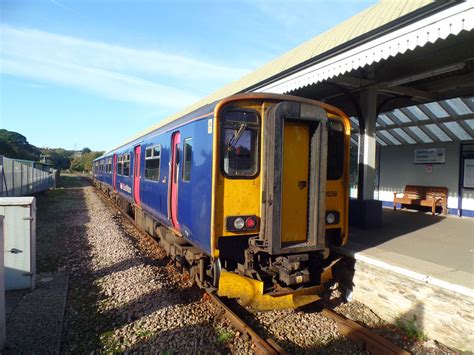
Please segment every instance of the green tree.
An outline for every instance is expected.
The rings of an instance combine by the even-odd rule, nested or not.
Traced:
[[[77,155],[76,156],[72,158],[70,168],[71,170],[81,172],[90,172],[92,169],[93,160],[102,155],[104,153],[102,152],[96,152],[92,151],[90,152],[85,154]]]
[[[22,135],[16,132],[5,130],[7,129],[0,129],[0,154],[9,158],[16,159],[21,159],[37,161],[40,158],[41,152],[38,148],[28,143],[27,139]]]

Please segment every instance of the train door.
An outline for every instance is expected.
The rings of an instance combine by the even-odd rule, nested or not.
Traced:
[[[264,140],[266,174],[263,183],[265,205],[262,213],[268,249],[273,255],[287,253],[295,251],[302,252],[325,248],[325,213],[327,142],[327,113],[319,106],[303,103],[285,101],[277,104],[268,110],[264,124],[264,134],[271,134],[274,139],[268,139]]]
[[[141,150],[141,146],[139,145],[134,148],[134,159],[133,180],[133,193],[135,204],[140,205],[140,164]]]
[[[178,208],[178,180],[179,176],[180,154],[180,132],[174,132],[171,138],[171,165],[169,171],[170,190],[169,197],[169,213],[173,226],[177,229],[179,229],[178,214],[177,216]]]
[[[113,188],[115,192],[117,191],[116,187],[117,169],[117,154],[114,154],[113,159],[113,174],[112,178]]]
[[[305,241],[307,237],[308,193],[309,177],[309,159],[310,127],[309,122],[294,121],[285,119],[283,123],[283,161],[282,194],[281,239],[284,242],[298,242]]]

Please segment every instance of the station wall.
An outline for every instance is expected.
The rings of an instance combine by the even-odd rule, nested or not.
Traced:
[[[451,214],[457,214],[458,202],[459,169],[460,159],[460,143],[445,143],[441,144],[412,145],[398,146],[388,146],[380,148],[378,195],[378,199],[386,202],[386,205],[390,205],[393,201],[393,192],[403,192],[405,185],[414,185],[443,186],[448,188],[448,207]],[[425,164],[414,164],[415,149],[421,148],[445,148],[446,152],[445,164],[432,164],[430,168]],[[462,208],[465,215],[474,217],[474,190],[463,189],[462,194]]]

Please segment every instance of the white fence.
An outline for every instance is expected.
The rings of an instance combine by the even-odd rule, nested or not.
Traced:
[[[55,187],[55,174],[52,172],[43,171],[26,164],[21,163],[12,159],[7,158],[0,155],[0,176],[1,182],[0,197],[17,197],[29,195]]]

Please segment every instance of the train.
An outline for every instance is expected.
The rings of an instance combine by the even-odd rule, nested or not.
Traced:
[[[325,103],[289,95],[259,93],[235,94],[214,102],[174,119],[166,121],[138,135],[94,160],[92,173],[94,185],[134,220],[136,225],[158,241],[172,259],[201,287],[215,291],[218,295],[236,299],[243,305],[256,310],[263,310],[302,306],[318,299],[325,283],[332,278],[332,271],[337,259],[330,247],[344,245],[348,239],[350,121],[342,111]]]

